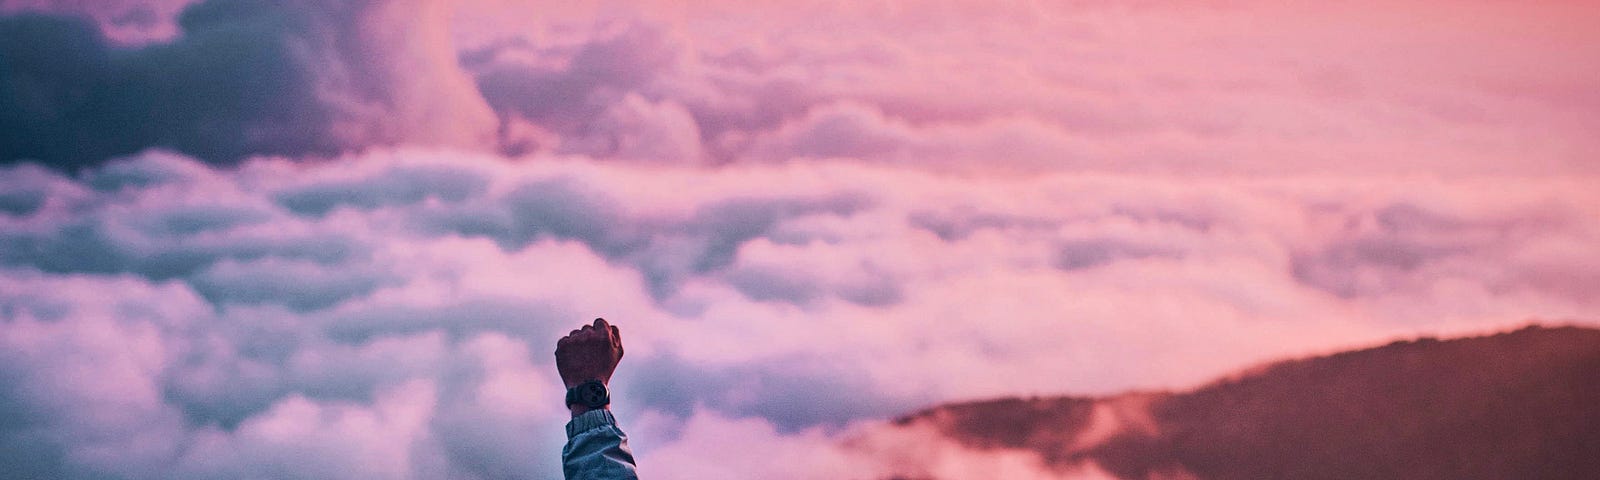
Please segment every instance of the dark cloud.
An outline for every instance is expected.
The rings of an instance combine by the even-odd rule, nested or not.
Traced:
[[[658,299],[670,295],[685,278],[723,269],[731,265],[741,245],[769,234],[784,221],[814,215],[847,216],[872,205],[871,197],[852,192],[825,193],[813,196],[732,198],[702,206],[687,218],[633,218],[618,210],[618,197],[568,178],[553,178],[524,183],[491,203],[462,205],[419,212],[419,222],[426,231],[493,238],[504,249],[515,250],[544,238],[580,241],[607,259],[634,265],[642,271]],[[871,292],[871,287],[852,293],[869,302],[893,297],[888,292]]]
[[[24,387],[17,372],[0,372],[0,462],[7,466],[6,477],[18,479],[49,479],[66,478],[65,448],[53,440],[53,425],[47,419],[48,412],[39,411],[50,406],[27,402],[20,389]]]
[[[372,292],[383,285],[395,281],[384,274],[348,267],[337,269],[329,269],[313,263],[291,263],[274,261],[245,264],[234,262],[219,263],[191,277],[188,282],[200,295],[217,305],[239,304],[248,305],[264,304],[285,306],[296,311],[309,311],[325,308]]]
[[[4,477],[20,479],[49,479],[66,478],[67,465],[66,450],[56,439],[54,418],[65,413],[65,408],[34,398],[35,392],[27,392],[28,371],[0,366],[0,464],[7,465]],[[0,358],[6,361],[6,365],[19,365],[20,359],[0,351]],[[5,317],[11,317],[11,313],[7,311]]]
[[[1461,246],[1435,245],[1406,239],[1374,237],[1370,238],[1358,238],[1337,242],[1322,249],[1297,256],[1292,266],[1293,277],[1306,284],[1346,298],[1369,294],[1382,294],[1402,287],[1409,275],[1429,263],[1469,253],[1472,249]]]
[[[331,313],[321,321],[329,338],[346,343],[362,343],[386,335],[399,335],[440,330],[455,339],[466,338],[482,332],[499,332],[528,340],[541,346],[560,338],[557,330],[549,328],[561,319],[577,318],[549,305],[536,302],[491,297],[460,300],[449,305],[434,307],[420,307],[404,305],[383,305],[352,311]]]
[[[977,231],[988,229],[997,229],[1018,228],[1035,229],[1050,228],[1054,223],[1044,219],[1030,218],[993,212],[979,211],[969,208],[957,208],[946,212],[923,211],[910,212],[907,216],[907,220],[910,225],[933,233],[943,240],[949,242],[961,241]]]
[[[297,214],[319,217],[340,206],[370,209],[381,207],[411,205],[431,198],[449,202],[457,202],[482,194],[487,184],[487,179],[476,172],[439,167],[413,168],[400,167],[361,179],[313,183],[278,192],[275,197],[277,203]]]
[[[180,42],[128,51],[112,50],[89,23],[75,19],[24,15],[0,20],[0,29],[8,39],[3,54],[9,89],[0,93],[7,115],[2,122],[7,135],[0,149],[5,159],[33,159],[68,168],[96,164],[112,156],[132,153],[149,146],[166,146],[224,164],[254,152],[294,154],[333,153],[343,147],[318,134],[333,121],[307,92],[314,92],[312,73],[294,61],[288,45],[277,39],[256,37],[283,27],[261,7],[230,12],[222,2],[203,5],[184,16],[185,36]]]
[[[906,292],[901,283],[901,279],[892,275],[876,272],[870,272],[864,280],[837,286],[835,292],[843,300],[864,306],[873,307],[889,307],[900,303],[905,300]]]
[[[43,204],[46,198],[45,193],[37,190],[9,190],[0,192],[0,211],[12,216],[27,216],[38,210]]]
[[[209,345],[196,341],[197,345],[171,365],[168,370],[170,378],[163,387],[163,401],[177,407],[183,414],[187,422],[199,426],[213,426],[231,430],[250,417],[260,414],[291,391],[283,372],[285,367],[281,361],[244,355],[229,343],[215,342]]]
[[[28,13],[0,17],[0,161],[35,160],[73,170],[151,147],[173,148],[217,164],[232,164],[249,155],[325,156],[369,146],[402,142],[460,144],[487,140],[493,119],[452,62],[421,44],[442,35],[426,23],[444,20],[421,17],[401,20],[400,26],[379,23],[404,18],[388,14],[420,2],[331,2],[240,0],[212,0],[189,6],[178,19],[181,34],[170,42],[132,48],[112,47],[88,20]],[[422,39],[398,43],[388,35],[412,35]],[[396,34],[389,29],[416,29]]]
[[[1469,262],[1474,255],[1505,255],[1519,240],[1547,227],[1538,215],[1511,219],[1468,219],[1406,203],[1395,203],[1367,211],[1344,213],[1344,231],[1313,248],[1298,252],[1291,258],[1292,277],[1304,284],[1346,298],[1369,295],[1380,295],[1424,287],[1439,276],[1454,276],[1451,263]]]
[[[190,212],[155,217],[155,222],[144,233],[126,228],[118,222],[103,218],[82,220],[32,230],[16,229],[0,233],[0,264],[30,267],[53,273],[135,273],[154,280],[162,280],[186,276],[224,259],[249,260],[272,257],[303,260],[327,264],[341,262],[353,256],[355,249],[353,240],[342,236],[325,234],[277,237],[266,235],[182,237],[209,229],[224,228],[251,219],[232,216],[230,211],[200,207]]]
[[[193,181],[205,175],[192,161],[176,155],[158,151],[149,151],[135,157],[111,161],[99,168],[86,172],[84,183],[98,191],[113,192],[125,189],[139,189],[153,187],[178,182]]]
[[[635,248],[636,236],[627,230],[635,224],[618,212],[616,197],[596,191],[593,187],[563,178],[558,178],[525,184],[513,190],[501,199],[510,225],[499,240],[502,244],[523,245],[538,238],[549,237],[582,241],[596,251],[611,256],[620,255]]]
[[[63,225],[48,232],[25,232],[17,231],[0,233],[0,245],[4,246],[0,261],[10,265],[28,265],[47,272],[115,273],[132,269],[132,261],[118,243],[112,241],[98,224],[85,222]]]
[[[96,103],[110,104],[118,101],[107,91],[114,78],[112,54],[93,25],[81,19],[52,17],[35,14],[22,14],[0,18],[0,98],[0,159],[9,160],[35,158],[59,165],[76,166],[97,162],[112,153],[130,153],[141,146],[133,137],[133,125],[98,125],[112,122]]]
[[[469,236],[480,236],[492,238],[505,249],[515,250],[542,238],[555,238],[580,241],[609,256],[618,256],[634,249],[637,236],[628,230],[635,225],[617,211],[615,198],[569,178],[551,178],[524,183],[489,203],[469,204],[422,211],[418,214],[419,222],[425,230]]]
[[[646,277],[652,293],[659,298],[670,296],[682,281],[692,277],[727,268],[735,261],[740,246],[751,240],[768,235],[782,222],[812,215],[847,216],[872,206],[872,197],[852,192],[837,192],[808,197],[738,198],[724,200],[701,207],[689,218],[661,222],[647,231],[649,242],[643,251],[628,256]]]
[[[1165,248],[1131,241],[1109,238],[1089,238],[1064,241],[1060,246],[1055,266],[1063,270],[1074,271],[1103,266],[1122,259],[1141,259],[1154,257],[1167,258],[1181,258],[1181,253]]]
[[[722,276],[723,280],[750,299],[761,301],[779,301],[799,306],[812,307],[816,301],[831,296],[859,305],[875,307],[888,307],[902,301],[904,293],[899,283],[900,279],[863,265],[858,278],[839,280],[824,279],[810,273],[776,266],[736,266]]]
[[[824,288],[821,281],[802,272],[792,272],[776,268],[746,267],[729,273],[724,278],[733,286],[750,299],[763,301],[779,300],[798,305],[809,304],[825,293]]]
[[[849,191],[823,193],[813,196],[732,198],[707,205],[698,210],[693,217],[680,228],[684,231],[705,235],[708,239],[706,250],[695,263],[697,271],[702,272],[727,265],[733,259],[738,247],[747,241],[767,234],[782,221],[810,215],[824,214],[838,216],[846,216],[873,207],[875,199],[870,195]]]
[[[195,205],[172,208],[146,217],[136,217],[127,222],[150,237],[190,236],[206,232],[223,231],[237,227],[265,222],[270,218],[266,213],[255,209],[212,205]]]

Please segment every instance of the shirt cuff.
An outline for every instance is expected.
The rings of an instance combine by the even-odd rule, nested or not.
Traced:
[[[566,424],[567,437],[570,439],[585,431],[605,426],[615,425],[616,421],[609,409],[594,409],[579,415],[575,417]]]

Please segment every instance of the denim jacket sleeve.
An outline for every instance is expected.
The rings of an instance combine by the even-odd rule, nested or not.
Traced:
[[[637,480],[635,461],[627,443],[626,435],[617,427],[615,419],[609,410],[598,409],[586,412],[572,419],[566,426],[568,440],[562,452],[564,477],[568,480]]]

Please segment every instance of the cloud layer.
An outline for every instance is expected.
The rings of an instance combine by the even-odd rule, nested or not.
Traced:
[[[673,6],[641,3],[609,10],[515,2],[0,2],[0,276],[0,462],[24,478],[554,478],[565,413],[549,355],[556,337],[598,315],[622,325],[630,355],[615,380],[617,407],[647,474],[671,478],[1008,477],[1107,478],[1101,471],[1051,471],[1024,452],[969,452],[928,432],[882,430],[879,420],[941,401],[1036,393],[1092,394],[1187,386],[1253,363],[1425,333],[1481,332],[1534,319],[1594,320],[1600,308],[1600,193],[1596,189],[1593,38],[1580,8],[1556,5],[1505,12],[1492,3],[1450,7],[1462,16],[1436,16],[1426,2],[1379,9],[1325,5],[1001,7],[955,2],[915,7],[895,3]],[[770,452],[761,462],[717,463],[710,451]]]
[[[249,471],[295,476],[428,477],[445,472],[491,479],[504,472],[549,476],[560,436],[559,385],[548,363],[549,344],[577,321],[600,314],[625,325],[631,356],[616,381],[623,416],[642,420],[641,454],[686,458],[699,428],[728,428],[771,436],[771,448],[839,435],[858,421],[889,416],[942,400],[1034,392],[1106,393],[1132,388],[1184,386],[1254,362],[1423,332],[1481,331],[1532,318],[1593,318],[1600,267],[1583,247],[1598,240],[1594,194],[1580,178],[1505,183],[1498,180],[1260,179],[1058,175],[977,179],[837,162],[711,170],[680,167],[643,169],[573,160],[518,161],[455,152],[399,150],[310,165],[262,158],[223,172],[182,156],[150,152],[71,177],[26,164],[3,174],[16,206],[2,218],[6,441],[31,445],[14,460],[59,476],[214,477]]]

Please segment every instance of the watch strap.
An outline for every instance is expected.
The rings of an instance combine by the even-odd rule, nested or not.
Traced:
[[[565,404],[569,407],[574,404],[583,405],[592,409],[596,409],[609,405],[609,393],[604,383],[597,380],[591,380],[569,388],[566,393]]]

